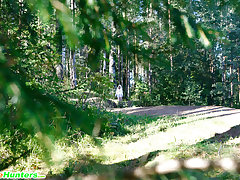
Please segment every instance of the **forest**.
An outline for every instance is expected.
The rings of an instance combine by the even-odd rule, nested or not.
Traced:
[[[223,126],[239,131],[238,111],[240,104],[240,0],[66,0],[0,0],[0,143],[0,178],[7,172],[37,172],[51,179],[88,179],[101,179],[103,174],[105,179],[216,179],[240,179],[238,173],[219,168],[205,172],[201,170],[182,170],[172,173],[156,174],[143,170],[146,174],[141,176],[130,176],[138,168],[147,168],[151,162],[164,155],[168,159],[187,159],[193,157],[214,161],[220,157],[228,157],[233,154],[234,159],[240,157],[235,152],[240,144],[239,133],[220,141],[212,142],[212,135],[217,139],[224,137],[217,134]],[[174,141],[169,140],[166,149],[149,145],[148,149],[137,150],[133,149],[126,151],[131,143],[150,142],[150,137],[187,125],[189,129],[201,121],[205,122],[207,127],[214,126],[217,130],[208,136],[195,139],[194,144],[178,143],[176,136]],[[187,107],[201,111],[205,111],[212,115],[218,111],[234,111],[231,126],[221,119],[215,121],[214,117],[201,117],[190,120],[186,115],[179,116],[168,114],[163,116],[148,114],[153,107],[169,107],[180,114],[179,108]],[[115,92],[119,84],[123,88],[123,100],[118,102]],[[149,112],[138,115],[130,108],[149,108]],[[204,106],[212,110],[201,110]],[[182,133],[176,129],[176,135]],[[140,149],[148,145],[142,144]],[[170,138],[171,134],[165,136]]]

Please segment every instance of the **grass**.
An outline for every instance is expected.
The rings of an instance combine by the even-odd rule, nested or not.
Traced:
[[[84,134],[79,130],[72,131],[65,137],[57,141],[53,144],[53,148],[48,154],[44,153],[43,149],[35,136],[28,141],[22,143],[28,146],[32,147],[31,152],[27,158],[19,158],[14,166],[9,167],[9,170],[22,171],[37,171],[42,174],[63,176],[68,177],[74,174],[98,174],[110,172],[110,176],[113,178],[113,172],[126,167],[131,168],[142,166],[150,167],[161,161],[168,159],[185,159],[195,157],[203,158],[212,160],[224,157],[229,157],[238,158],[240,154],[239,150],[240,142],[240,138],[230,139],[223,143],[206,141],[207,136],[211,137],[210,134],[203,136],[188,134],[190,130],[202,125],[205,121],[209,125],[214,124],[218,126],[220,125],[213,120],[205,119],[190,119],[185,117],[171,116],[158,117],[154,116],[139,116],[109,113],[104,113],[106,121],[100,133],[100,137],[94,138]],[[191,179],[199,177],[222,179],[240,179],[239,175],[235,173],[224,172],[218,169],[205,172],[204,173],[190,170],[179,172],[173,176]],[[9,145],[4,143],[7,137],[1,136],[0,153],[3,159],[13,154]],[[171,176],[163,175],[159,178],[171,179]],[[47,158],[52,159],[48,161],[43,160]],[[187,141],[192,138],[194,141]]]

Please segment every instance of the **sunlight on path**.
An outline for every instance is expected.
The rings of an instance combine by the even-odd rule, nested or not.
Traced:
[[[226,107],[218,106],[155,106],[153,107],[135,107],[123,108],[119,108],[109,109],[109,111],[116,112],[120,112],[131,115],[151,115],[156,116],[175,115],[180,116],[178,115],[189,116],[200,116],[198,115],[212,116],[213,114],[230,113],[230,114],[236,112],[240,113],[240,110],[235,109]]]
[[[183,112],[181,113],[190,116],[183,121],[190,122],[190,123],[185,124],[169,129],[165,132],[160,132],[154,135],[152,135],[129,144],[117,143],[111,141],[104,145],[103,152],[104,154],[111,157],[111,162],[105,162],[108,163],[115,163],[126,160],[137,158],[147,153],[152,152],[158,150],[165,150],[177,145],[184,144],[191,145],[208,138],[213,137],[216,133],[220,133],[224,132],[228,130],[232,127],[240,124],[240,111],[235,109],[220,107],[200,107],[195,109]],[[209,111],[206,109],[212,109]]]

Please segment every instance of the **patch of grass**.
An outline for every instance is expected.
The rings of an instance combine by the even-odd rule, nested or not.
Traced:
[[[128,143],[135,142],[138,140],[157,133],[161,132],[165,132],[167,129],[181,125],[187,123],[185,122],[184,121],[185,117],[171,116],[161,116],[163,117],[155,116],[146,116],[128,115],[121,113],[112,113],[110,118],[108,118],[108,122],[109,123],[105,124],[104,131],[102,134],[102,138],[108,138],[112,140],[116,140],[119,142],[124,143]]]
[[[184,117],[172,116],[156,117],[158,116],[142,116],[108,113],[102,113],[100,118],[104,120],[103,128],[101,129],[100,136],[93,138],[81,132],[81,130],[71,130],[67,136],[55,142],[53,146],[53,150],[49,158],[51,158],[50,163],[45,163],[43,160],[45,155],[41,146],[34,137],[29,139],[29,141],[22,141],[32,150],[28,157],[19,159],[14,167],[9,168],[13,170],[30,170],[41,172],[42,174],[55,175],[59,175],[62,177],[68,177],[74,174],[100,174],[106,172],[114,172],[118,169],[125,168],[131,168],[144,165],[151,166],[160,161],[166,159],[186,159],[194,157],[209,159],[216,159],[224,157],[239,157],[240,152],[238,150],[240,143],[240,138],[230,139],[224,143],[214,142],[209,142],[203,140],[192,145],[181,143],[176,144],[171,139],[171,143],[163,149],[152,150],[155,142],[160,141],[160,146],[163,139],[158,139],[159,135],[169,132],[169,129],[185,124],[186,125],[193,123],[200,120],[204,122],[204,119],[189,120]],[[161,179],[173,177],[190,178],[194,179],[198,178],[202,179],[207,178],[226,179],[236,179],[240,176],[234,173],[227,173],[217,169],[205,172],[185,170],[171,175],[163,175],[152,178]],[[0,152],[5,158],[12,155],[11,148],[5,141],[6,137],[1,136]]]
[[[31,148],[31,152],[28,157],[19,159],[15,165],[9,168],[15,170],[36,170],[44,174],[66,174],[70,175],[71,173],[79,172],[84,173],[92,171],[96,171],[100,167],[97,165],[93,169],[93,164],[102,164],[114,162],[114,156],[110,156],[102,150],[105,145],[112,142],[120,145],[123,144],[127,144],[144,138],[150,135],[158,133],[170,127],[178,125],[177,122],[183,118],[172,117],[168,116],[164,117],[137,116],[121,114],[107,113],[103,113],[101,118],[105,119],[105,123],[101,131],[100,137],[96,138],[92,138],[84,134],[79,130],[70,131],[66,137],[58,140],[53,145],[52,153],[48,155],[49,163],[42,161],[46,158],[46,154],[43,151],[42,147],[34,137],[30,138],[27,146]],[[2,143],[0,149],[3,154],[9,154],[10,148],[2,139]],[[81,161],[81,170],[76,168]],[[126,166],[126,162],[118,166]],[[129,160],[129,156],[126,156],[125,160]],[[121,150],[125,152],[125,149]]]
[[[222,158],[239,158],[240,154],[239,150],[240,142],[240,138],[235,138],[237,139],[231,139],[227,142],[223,144],[218,142],[212,143],[205,142],[205,141],[197,143],[193,145],[182,144],[178,146],[173,146],[167,150],[166,151],[162,151],[156,154],[154,158],[153,158],[148,162],[146,166],[150,166],[148,167],[154,166],[157,162],[161,162],[162,160],[171,159],[182,159],[197,158],[201,158],[211,160],[216,160]],[[201,172],[203,173],[205,178],[216,179],[240,179],[240,175],[236,172],[226,172],[220,169],[213,169],[205,172]],[[194,175],[195,179],[197,176]],[[186,173],[186,171],[183,172]]]

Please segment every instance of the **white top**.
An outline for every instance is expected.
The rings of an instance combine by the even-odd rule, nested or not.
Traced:
[[[117,87],[116,94],[115,96],[119,97],[123,97],[123,93],[122,86],[120,85]]]

